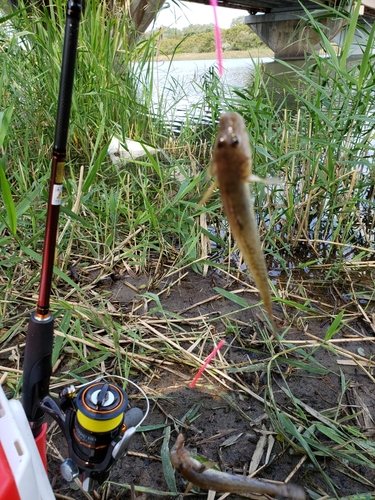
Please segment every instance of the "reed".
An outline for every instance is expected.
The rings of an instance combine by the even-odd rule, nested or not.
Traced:
[[[238,91],[227,106],[241,111],[247,118],[255,155],[254,170],[261,175],[280,176],[285,184],[264,190],[264,186],[253,186],[254,202],[259,208],[259,219],[270,254],[282,263],[281,253],[286,251],[298,261],[308,255],[320,263],[329,262],[331,266],[326,278],[330,278],[349,260],[358,255],[358,247],[367,248],[367,258],[371,259],[374,237],[374,203],[372,193],[372,164],[374,124],[372,118],[372,96],[374,89],[374,79],[371,69],[374,28],[358,25],[364,36],[363,57],[357,60],[348,57],[358,16],[358,7],[351,13],[334,11],[349,27],[346,33],[340,55],[335,53],[319,22],[319,17],[307,14],[321,41],[321,50],[326,56],[316,53],[308,57],[302,67],[280,60],[288,76],[277,80],[277,85],[288,95],[288,100],[269,94],[264,83],[278,77],[267,75],[260,65],[251,89]],[[327,11],[322,11],[321,16],[327,16]]]
[[[184,91],[177,79],[170,87],[160,87],[153,60],[158,42],[153,38],[130,45],[135,35],[127,18],[107,14],[99,0],[88,0],[81,28],[69,143],[69,150],[52,300],[57,327],[53,356],[52,394],[72,379],[81,382],[106,371],[141,378],[156,406],[161,407],[169,424],[149,424],[141,434],[160,432],[155,443],[162,447],[162,466],[168,481],[164,487],[135,487],[142,493],[166,496],[176,489],[166,450],[171,433],[183,420],[170,417],[170,408],[162,407],[169,394],[151,392],[158,370],[169,370],[183,388],[196,372],[219,337],[227,339],[227,345],[207,369],[204,390],[211,390],[238,418],[256,425],[240,402],[267,414],[283,453],[301,457],[294,474],[306,463],[325,481],[319,487],[307,481],[312,498],[343,495],[324,465],[329,462],[349,476],[354,472],[365,499],[373,484],[367,473],[373,473],[373,443],[359,423],[362,410],[351,415],[344,401],[351,375],[343,371],[349,363],[373,384],[372,365],[373,337],[363,335],[359,320],[371,331],[372,318],[374,251],[373,96],[375,88],[373,47],[375,28],[362,28],[367,38],[361,61],[347,58],[353,32],[348,30],[340,56],[334,52],[317,19],[308,14],[328,57],[308,56],[303,67],[282,61],[289,80],[268,75],[259,63],[249,89],[235,89],[230,95],[212,70],[197,84],[205,94],[190,112],[199,117],[208,106],[213,120],[202,128],[188,117],[179,137],[172,134],[164,116],[172,112],[167,92]],[[22,351],[29,310],[34,309],[38,284],[62,45],[63,5],[58,1],[52,10],[22,10],[0,20],[0,144],[1,148],[0,179],[3,204],[0,208],[0,347],[4,362],[1,380],[9,395],[19,396]],[[239,111],[247,121],[254,157],[254,172],[261,177],[281,177],[282,185],[251,185],[253,199],[269,268],[278,276],[271,283],[284,346],[277,353],[259,314],[257,293],[242,268],[222,210],[219,194],[215,192],[206,207],[197,206],[207,186],[207,167],[221,109]],[[168,297],[192,270],[202,276],[213,267],[229,282],[227,287],[213,283],[211,293],[176,311],[165,305]],[[160,152],[126,164],[113,165],[107,154],[108,141],[114,134],[135,139],[158,148]],[[298,389],[309,384],[312,377],[332,377],[341,386],[336,407],[322,410]],[[114,300],[110,280],[143,275],[146,284],[132,287],[136,294],[126,310]],[[328,8],[328,15],[340,16],[354,26],[358,10],[348,13]],[[318,359],[323,352],[341,368],[335,373]],[[313,335],[309,326],[314,321],[328,325],[322,335]],[[235,363],[232,358],[240,351],[258,362]],[[193,404],[184,426],[200,418]],[[284,95],[276,97],[268,81],[276,80]],[[82,272],[77,283],[67,267],[72,265]],[[134,488],[124,482],[112,486],[118,491]],[[340,307],[328,298],[327,284]],[[155,95],[159,96],[158,108],[153,104]],[[158,459],[148,454],[154,466]]]

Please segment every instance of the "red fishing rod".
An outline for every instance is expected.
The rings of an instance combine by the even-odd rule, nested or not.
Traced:
[[[50,300],[60,207],[62,196],[62,186],[63,180],[77,50],[79,26],[82,8],[79,0],[68,0],[66,18],[59,94],[52,163],[39,294],[36,311],[31,314],[27,333],[24,360],[22,396],[22,405],[44,464],[46,467],[46,438],[47,426],[44,422],[45,412],[56,420],[63,432],[68,444],[69,456],[61,465],[61,474],[68,483],[79,477],[84,490],[89,491],[96,484],[101,484],[108,478],[109,472],[114,463],[125,455],[137,428],[147,416],[149,405],[147,397],[141,388],[129,380],[117,376],[103,377],[78,387],[72,385],[62,389],[57,402],[49,395],[50,378],[52,373],[52,355],[54,328],[54,319],[50,309]],[[147,408],[145,414],[138,408],[134,407],[125,413],[128,403],[128,396],[121,387],[111,380],[115,378],[130,383],[144,395]]]
[[[43,426],[44,411],[40,408],[40,403],[49,392],[50,377],[52,372],[52,351],[54,327],[54,318],[50,311],[50,299],[57,235],[59,214],[62,195],[62,188],[70,115],[78,40],[79,25],[82,8],[80,0],[69,0],[67,6],[60,84],[51,174],[41,274],[39,296],[36,311],[31,314],[26,339],[23,374],[22,401],[23,406],[35,438],[42,432]]]

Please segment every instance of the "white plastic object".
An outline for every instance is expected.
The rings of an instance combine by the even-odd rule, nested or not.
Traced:
[[[120,140],[117,137],[113,136],[110,143],[108,147],[108,153],[114,165],[124,164],[125,163],[147,155],[147,150],[150,154],[154,154],[158,151],[157,149],[133,140],[128,138],[125,139],[126,149],[122,144]]]
[[[44,467],[27,419],[20,401],[14,400],[8,401],[1,387],[0,388],[0,443],[5,453],[10,468],[12,472],[15,485],[17,489],[20,500],[54,500],[55,498]],[[1,476],[4,472],[0,470],[0,481]],[[10,499],[0,498],[0,500],[12,500]]]

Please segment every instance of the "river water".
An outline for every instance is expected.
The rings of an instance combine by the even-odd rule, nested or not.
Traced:
[[[181,126],[186,120],[190,122],[195,120],[202,123],[212,123],[210,112],[205,104],[210,101],[210,96],[205,100],[205,94],[211,95],[214,91],[218,102],[225,102],[226,98],[231,97],[235,88],[242,90],[251,87],[256,70],[255,66],[261,65],[263,73],[278,77],[269,79],[267,83],[268,90],[272,90],[274,100],[286,98],[287,107],[294,107],[295,103],[292,96],[286,96],[278,81],[285,79],[292,80],[297,78],[295,73],[282,64],[269,57],[263,58],[252,58],[224,59],[223,64],[224,72],[221,79],[218,74],[218,64],[216,59],[206,60],[171,61],[154,62],[153,71],[152,93],[155,114],[161,111],[166,121],[170,123],[173,132],[178,133]],[[293,60],[293,66],[300,67],[305,64],[305,60]]]
[[[153,100],[156,106],[160,105],[168,118],[180,121],[189,111],[190,119],[194,112],[202,119],[201,110],[195,106],[200,102],[204,106],[205,91],[210,84],[211,88],[217,74],[217,60],[201,60],[154,62]],[[250,85],[254,71],[254,65],[260,63],[265,65],[274,64],[272,57],[258,59],[245,58],[239,59],[223,59],[224,74],[221,79],[220,91],[229,96],[233,87],[245,88]]]
[[[159,107],[174,133],[178,135],[185,123],[212,124],[212,118],[210,109],[205,107],[205,95],[215,90],[215,80],[217,85],[216,89],[219,94],[218,102],[224,105],[226,98],[231,96],[234,88],[242,90],[251,87],[254,80],[255,65],[262,65],[262,74],[271,75],[266,84],[268,91],[272,91],[273,100],[282,100],[286,106],[292,109],[296,107],[295,95],[286,95],[281,82],[285,80],[297,88],[304,83],[299,80],[298,73],[288,68],[282,63],[276,62],[270,57],[259,59],[224,59],[224,74],[222,78],[217,77],[217,60],[199,60],[164,62],[155,62],[153,70],[153,100],[156,108]],[[369,168],[365,162],[357,162],[357,170],[364,179],[369,173]],[[369,209],[367,201],[358,205],[358,209],[362,212]],[[300,68],[307,63],[303,60],[297,61],[293,60],[293,66]],[[374,154],[370,152],[374,142],[373,138],[368,145],[367,160]],[[374,240],[374,234],[369,234],[364,244]],[[367,189],[366,185],[361,197],[367,200]],[[358,228],[357,237],[362,238],[362,229]],[[311,224],[312,230],[316,225],[313,219]],[[358,60],[357,56],[352,60]]]
[[[170,85],[174,80],[178,80],[181,84],[185,93],[190,95],[190,89],[192,93],[191,99],[196,99],[197,95],[197,86],[204,76],[213,70],[217,73],[217,60],[198,60],[163,62],[156,62],[154,67],[157,85],[162,88],[169,81]],[[272,58],[253,59],[249,58],[244,58],[240,59],[226,59],[223,61],[224,73],[222,80],[225,85],[243,87],[249,83],[254,69],[254,65],[259,63],[268,64],[274,61]]]

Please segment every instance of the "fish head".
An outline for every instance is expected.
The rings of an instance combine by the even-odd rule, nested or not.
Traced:
[[[223,114],[220,119],[219,128],[213,151],[212,160],[214,168],[218,175],[225,170],[227,174],[234,175],[238,178],[244,179],[251,174],[251,158],[252,158],[247,129],[244,120],[241,115],[235,112],[229,112]]]

